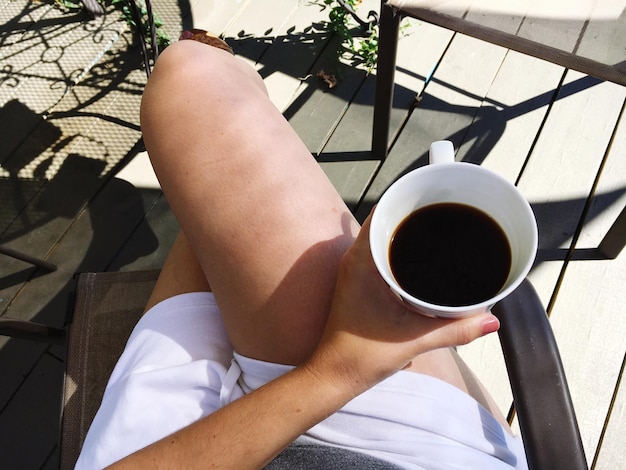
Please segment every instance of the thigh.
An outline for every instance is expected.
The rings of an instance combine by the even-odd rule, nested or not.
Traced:
[[[341,257],[356,235],[358,225],[340,197],[310,153],[268,97],[261,79],[249,66],[225,52],[193,41],[183,41],[170,46],[160,57],[145,91],[142,106],[142,128],[147,149],[164,192],[183,229],[220,306],[226,328],[236,350],[244,355],[269,361],[295,364],[305,359],[316,345],[324,325]]]
[[[210,286],[184,233],[181,231],[178,235],[173,244],[166,260],[162,268],[158,279],[145,308],[146,311],[165,299],[182,294],[194,292],[206,292],[211,291]]]

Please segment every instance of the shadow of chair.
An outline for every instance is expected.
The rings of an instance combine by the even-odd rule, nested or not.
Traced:
[[[424,21],[481,40],[581,72],[601,80],[605,80],[626,86],[626,54],[613,46],[602,48],[598,45],[601,54],[607,55],[594,58],[591,47],[581,48],[588,36],[599,37],[608,41],[613,35],[590,34],[590,22],[601,23],[601,27],[610,32],[612,27],[618,34],[626,35],[626,2],[598,2],[594,11],[589,0],[576,0],[568,6],[568,12],[563,14],[571,21],[575,20],[579,28],[578,39],[571,50],[558,48],[551,45],[554,41],[553,37],[541,36],[530,38],[518,35],[519,31],[510,32],[483,25],[469,15],[465,2],[454,0],[443,5],[431,0],[382,0],[379,18],[379,46],[372,137],[372,155],[383,160],[388,155],[390,122],[393,99],[397,49],[401,20],[406,17]],[[597,250],[608,259],[615,259],[626,245],[626,208],[624,208],[599,245]],[[479,0],[471,5],[478,8],[475,17],[504,16],[508,11],[498,11],[510,7],[485,0]],[[554,31],[560,31],[558,12],[546,2],[535,2],[545,4],[537,15],[551,15],[549,19],[539,18],[554,23],[550,29],[554,36]],[[533,11],[517,11],[509,11],[508,15],[518,15],[520,25],[526,20],[534,20]],[[523,1],[514,4],[525,5]],[[606,6],[606,12],[599,6]]]
[[[37,143],[32,149],[33,155],[28,155],[29,159],[34,157],[40,150],[58,139],[61,133],[54,125],[41,119],[41,116],[33,112],[17,100],[13,100],[3,105],[0,117],[0,125],[5,132],[7,138],[0,153],[0,163],[4,163],[7,156],[12,154],[18,146],[28,138]],[[156,29],[150,0],[145,0],[144,5],[146,12],[145,17],[146,28],[137,27],[135,32],[139,43],[145,67],[146,75],[149,77],[152,66],[158,56],[159,51],[157,43]],[[24,262],[40,268],[46,272],[52,272],[56,270],[57,266],[43,259],[34,256],[5,244],[0,244],[0,255],[7,256]],[[142,12],[140,7],[135,0],[127,0],[129,10],[136,25],[144,24]],[[86,8],[94,14],[93,7],[98,8],[97,14],[104,14],[102,7],[96,2],[86,2]],[[37,135],[26,135],[36,123]]]

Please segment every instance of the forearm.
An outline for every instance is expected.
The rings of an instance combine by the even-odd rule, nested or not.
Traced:
[[[343,380],[332,378],[333,374],[319,374],[314,367],[299,367],[184,429],[153,444],[129,456],[111,467],[116,469],[135,468],[262,468],[301,434],[339,409],[359,393],[360,389]]]

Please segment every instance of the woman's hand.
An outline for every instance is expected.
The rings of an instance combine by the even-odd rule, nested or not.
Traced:
[[[316,351],[307,365],[323,374],[336,373],[337,380],[351,380],[354,386],[363,391],[408,365],[418,355],[434,349],[466,344],[481,336],[496,331],[499,327],[498,320],[489,313],[454,320],[428,317],[419,313],[396,296],[387,285],[377,271],[370,252],[369,243],[370,214],[353,245],[343,257],[328,320],[324,334]]]

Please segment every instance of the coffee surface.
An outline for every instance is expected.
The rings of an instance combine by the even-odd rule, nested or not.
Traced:
[[[389,259],[392,272],[400,286],[414,297],[429,303],[446,306],[466,306],[482,302],[497,294],[507,280],[511,266],[511,249],[505,233],[496,221],[483,211],[468,205],[453,203],[439,203],[421,208],[409,215],[398,227],[392,238],[389,250]]]

